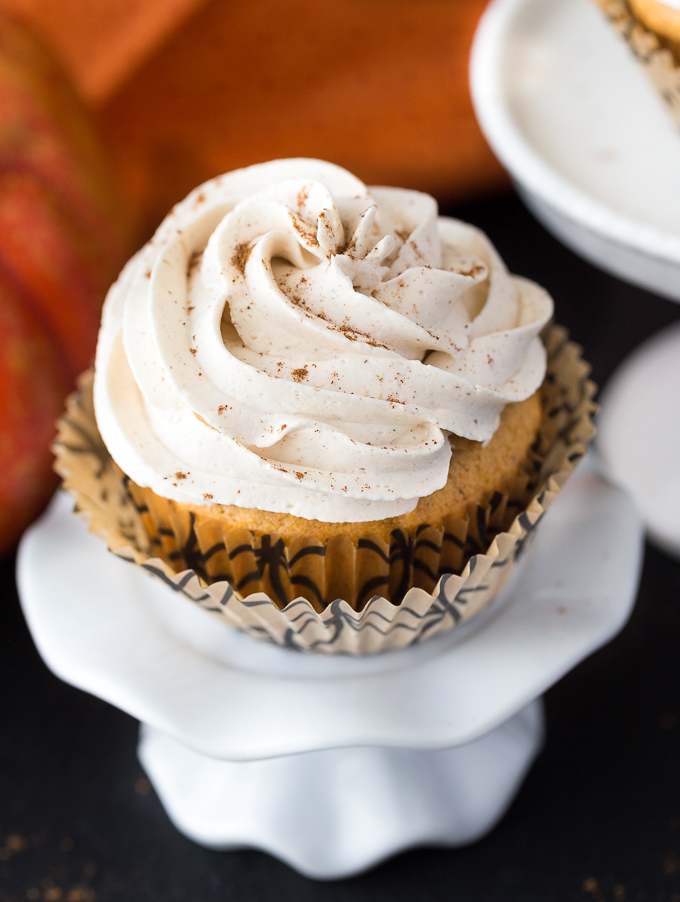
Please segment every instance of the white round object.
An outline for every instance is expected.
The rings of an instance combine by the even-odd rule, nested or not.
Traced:
[[[647,341],[628,358],[612,377],[603,393],[598,423],[598,444],[609,467],[611,476],[629,491],[638,505],[653,540],[670,553],[680,556],[680,325],[676,324]]]
[[[490,145],[510,173],[527,204],[546,227],[572,249],[604,269],[675,300],[680,298],[680,132],[631,52],[591,0],[492,0],[479,24],[471,59],[471,88],[477,116]]]
[[[511,802],[541,746],[543,734],[542,702],[537,699],[497,729],[470,743],[449,749],[426,751],[394,748],[362,747],[324,750],[248,762],[221,761],[198,753],[150,727],[142,727],[138,755],[172,821],[185,834],[198,843],[221,850],[255,846],[273,854],[306,875],[320,880],[349,877],[408,847],[427,844],[457,846],[478,840],[496,824]]]

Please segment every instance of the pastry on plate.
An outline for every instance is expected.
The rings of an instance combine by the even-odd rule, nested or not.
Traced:
[[[675,121],[680,124],[680,0],[596,0],[616,30],[628,43],[636,59],[645,70]]]
[[[61,425],[57,467],[96,531],[105,532],[110,546],[248,631],[301,646],[354,652],[394,647],[452,627],[492,600],[508,577],[523,542],[569,473],[591,434],[592,388],[577,349],[551,321],[554,306],[545,289],[509,273],[491,243],[476,227],[439,216],[435,201],[425,194],[393,188],[368,188],[350,173],[327,162],[295,159],[262,164],[213,179],[172,210],[151,241],[130,261],[106,299],[95,365],[93,417],[87,377]]]

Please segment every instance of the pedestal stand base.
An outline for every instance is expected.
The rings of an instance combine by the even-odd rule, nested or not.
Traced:
[[[492,732],[464,745],[442,750],[365,747],[329,749],[254,761],[226,761],[205,756],[150,726],[141,725],[139,757],[173,823],[189,838],[216,849],[254,847],[266,850],[312,878],[331,879],[350,876],[407,847],[424,844],[456,846],[472,842],[490,830],[505,812],[540,748],[543,735],[543,703],[539,698]]]

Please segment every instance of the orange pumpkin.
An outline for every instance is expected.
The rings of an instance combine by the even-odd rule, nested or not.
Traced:
[[[370,184],[388,184],[423,189],[444,200],[471,196],[506,184],[506,177],[484,140],[475,119],[468,89],[468,57],[473,34],[486,0],[314,0],[253,0],[243,3],[208,0],[155,50],[101,106],[102,124],[136,207],[143,211],[149,232],[173,204],[204,179],[231,169],[272,158],[288,156],[316,156],[344,165]]]
[[[474,117],[466,78],[472,35],[487,0],[346,0],[341,5],[334,0],[251,0],[246,4],[215,0],[99,0],[86,10],[81,0],[0,0],[0,5],[21,13],[42,32],[64,61],[83,95],[100,110],[103,125],[120,166],[131,203],[144,214],[146,233],[151,231],[175,201],[204,179],[233,168],[276,157],[296,155],[319,156],[344,165],[368,182],[418,187],[446,200],[472,196],[507,184],[507,178],[484,141]]]

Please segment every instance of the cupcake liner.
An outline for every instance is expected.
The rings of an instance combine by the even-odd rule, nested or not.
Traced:
[[[542,390],[543,422],[526,464],[506,493],[494,492],[485,504],[471,504],[467,519],[449,516],[441,529],[423,523],[413,535],[396,529],[388,542],[368,533],[354,545],[346,536],[335,536],[324,542],[301,538],[287,544],[275,535],[257,536],[247,530],[219,530],[213,522],[200,525],[189,511],[134,484],[113,462],[98,433],[92,402],[92,372],[84,374],[58,425],[55,468],[76,502],[75,510],[89,522],[90,531],[101,536],[113,552],[152,573],[173,589],[246,633],[289,648],[325,653],[364,654],[402,648],[446,631],[470,619],[501,591],[530,535],[583,454],[594,431],[592,426],[594,385],[588,378],[589,368],[563,328],[553,325],[543,335],[548,352],[548,369]]]
[[[646,28],[634,14],[627,0],[595,0],[618,33],[625,39],[637,60],[643,67],[678,125],[680,125],[680,62],[677,45],[673,45],[662,36]]]

